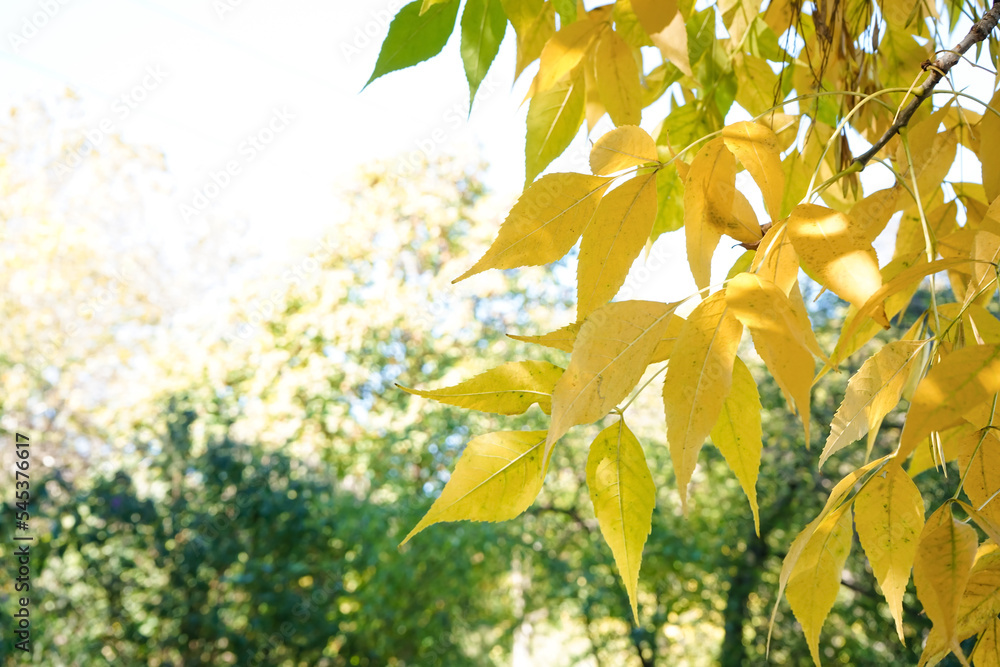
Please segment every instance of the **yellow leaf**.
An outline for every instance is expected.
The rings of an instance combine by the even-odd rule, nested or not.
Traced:
[[[641,118],[639,68],[631,49],[614,30],[604,30],[598,42],[596,58],[596,78],[601,99],[615,125],[637,125]]]
[[[655,171],[631,179],[608,193],[601,202],[592,222],[583,234],[578,265],[578,321],[582,320],[597,308],[612,299],[624,282],[633,262],[642,250],[650,234],[655,218],[657,205]]]
[[[692,311],[679,333],[664,379],[663,397],[666,416],[667,436],[683,509],[687,513],[687,487],[696,464],[701,447],[717,421],[732,382],[734,361],[743,326],[727,307],[724,290],[709,296]]]
[[[798,280],[792,284],[792,289],[787,295],[793,309],[798,325],[798,331],[803,334],[806,346],[814,355],[825,362],[829,360],[819,345],[812,327],[802,294],[800,290]]]
[[[553,3],[540,0],[502,0],[503,8],[515,31],[517,44],[517,54],[515,72],[515,79],[519,76],[526,66],[539,57],[545,44],[555,34],[555,8]]]
[[[683,15],[678,9],[677,0],[632,0],[632,6],[642,26],[662,55],[686,75],[691,76],[692,72],[688,54],[687,34]]]
[[[954,127],[938,134],[938,128],[949,110],[947,105],[910,128],[906,134],[912,165],[907,156],[906,150],[902,142],[898,143],[896,156],[900,177],[911,188],[914,180],[911,171],[916,175],[917,188],[922,201],[927,201],[940,186],[955,159],[958,141],[957,132]],[[907,201],[911,204],[916,203],[907,195]]]
[[[871,336],[855,345],[852,341],[859,329],[871,318],[880,319],[875,315],[893,312],[897,308],[903,308],[908,302],[908,297],[898,302],[892,307],[887,307],[890,297],[907,290],[915,291],[923,277],[969,262],[968,260],[956,259],[943,259],[928,263],[921,260],[897,274],[869,298],[867,302],[860,306],[849,324],[845,322],[840,339],[846,341],[844,349],[851,349],[851,352],[835,352],[833,361],[841,360],[865,343]],[[886,266],[887,270],[896,260]],[[838,341],[838,348],[842,347]]]
[[[882,280],[875,252],[864,236],[864,231],[856,227],[846,215],[825,207],[809,204],[801,204],[794,209],[788,219],[788,234],[804,266],[812,272],[823,285],[851,304],[860,307],[882,287]],[[874,319],[884,326],[889,324],[880,305],[873,314]]]
[[[833,419],[830,432],[819,461],[820,467],[833,454],[868,434],[870,452],[882,420],[898,403],[905,385],[914,366],[921,358],[928,341],[895,341],[886,345],[866,361],[849,381],[844,398]]]
[[[760,189],[768,212],[774,221],[779,218],[781,201],[784,191],[784,174],[781,167],[779,139],[770,128],[759,123],[744,121],[727,126],[723,129],[722,136],[727,147],[752,176]]]
[[[591,445],[586,471],[588,489],[603,537],[612,550],[618,570],[629,596],[634,618],[638,623],[637,586],[643,548],[652,526],[652,515],[655,505],[655,486],[640,443],[622,419],[600,433]]]
[[[743,44],[743,40],[748,28],[760,10],[761,0],[720,0],[718,7],[730,37],[730,42],[734,48],[739,49]]]
[[[885,464],[890,457],[886,456],[871,462],[847,475],[834,486],[822,510],[794,539],[783,561],[781,570],[779,574],[779,585],[774,606],[770,617],[767,644],[769,648],[772,629],[777,611],[786,587],[795,568],[807,545],[820,524],[835,510],[842,510],[846,512],[848,506],[842,504],[857,482],[870,472]]]
[[[404,545],[415,535],[429,526],[439,522],[463,520],[497,522],[516,517],[529,507],[540,491],[544,477],[543,446],[546,440],[546,431],[514,431],[492,433],[474,438],[468,443],[443,491],[427,513],[410,532],[399,546]]]
[[[958,620],[954,638],[959,642],[989,627],[1000,613],[1000,548],[994,543],[986,543],[979,548],[959,605]],[[919,665],[933,665],[945,657],[951,648],[942,629],[933,627],[928,635]]]
[[[933,438],[933,444],[931,438],[926,439],[916,448],[907,468],[908,473],[913,479],[922,472],[929,469],[942,466],[946,463],[957,459],[960,442],[966,431],[973,430],[973,426],[969,422],[964,422],[958,426],[938,433]]]
[[[813,379],[815,364],[791,301],[777,285],[754,274],[742,273],[728,282],[725,292],[727,305],[740,322],[749,328],[757,351],[771,372],[788,401],[800,415],[803,422],[807,444],[809,440],[810,391]]]
[[[982,166],[982,180],[987,200],[993,202],[1000,194],[1000,163],[996,160],[996,156],[993,152],[1000,143],[1000,118],[988,110],[984,115],[979,125],[981,152],[979,156]],[[995,109],[1000,109],[1000,90],[994,94],[989,105]]]
[[[753,209],[744,195],[735,189],[736,163],[735,158],[721,138],[709,141],[696,156],[685,178],[685,208],[690,200],[695,208],[685,213],[685,224],[694,224],[696,233],[698,225],[708,225],[720,234],[726,234],[743,243],[758,243],[763,236]],[[706,250],[709,262],[717,241]]]
[[[692,162],[685,178],[684,202],[686,246],[689,264],[697,287],[702,290],[709,285],[711,278],[711,260],[727,222],[733,220],[732,211],[735,195],[735,182],[736,164],[735,159],[721,140],[709,141],[698,153]]]
[[[799,259],[787,232],[787,225],[781,221],[772,226],[763,237],[751,264],[751,272],[779,286],[786,295],[791,293],[793,286],[797,284],[799,268]]]
[[[724,233],[745,244],[758,244],[763,235],[755,212],[748,199],[738,190],[734,190],[734,196],[730,222]]]
[[[920,442],[933,431],[940,431],[960,423],[965,412],[1000,392],[1000,345],[976,345],[952,352],[934,366],[921,381],[915,390],[901,435],[897,456],[903,461]]]
[[[968,290],[967,303],[980,294],[991,295],[996,291],[996,266],[1000,257],[1000,236],[988,231],[979,231],[974,235],[971,258],[976,261],[972,266],[973,275]],[[994,204],[1000,202],[999,198]]]
[[[929,517],[921,533],[913,568],[913,575],[917,596],[934,628],[941,633],[947,647],[956,643],[958,618],[960,601],[968,583],[978,544],[977,532],[972,527],[954,519],[951,503],[947,502]]]
[[[993,540],[994,543],[1000,543],[1000,524],[996,523],[992,519],[965,502],[960,500],[955,500],[956,504],[983,530],[989,540]]]
[[[818,644],[821,629],[834,603],[841,584],[841,574],[851,547],[852,536],[850,507],[844,506],[834,511],[817,525],[805,544],[788,580],[786,595],[793,612],[802,627],[814,664],[820,665]]]
[[[974,507],[994,523],[1000,523],[1000,502],[994,497],[1000,489],[1000,440],[992,429],[979,430],[966,433],[959,441],[958,459],[959,468],[964,480],[963,489],[968,496]]]
[[[897,204],[899,197],[899,189],[895,187],[876,191],[855,204],[851,209],[849,214],[852,224],[864,231],[864,236],[869,243],[873,242],[884,229],[889,220],[897,209]]]
[[[423,0],[420,11],[420,15],[422,15],[431,7],[437,4],[442,4],[451,0]]]
[[[597,309],[584,320],[578,333],[569,365],[553,390],[553,411],[545,455],[547,461],[553,444],[575,425],[593,422],[607,414],[639,381],[677,305],[643,301],[610,302]]]
[[[608,132],[597,141],[590,153],[590,166],[595,175],[608,175],[626,169],[649,163],[658,161],[656,144],[652,137],[643,129],[632,125],[625,125]]]
[[[919,287],[923,276],[907,272],[913,269],[919,273],[927,264],[926,257],[921,251],[908,257],[896,257],[882,268],[883,288],[868,301],[875,307],[881,303],[887,318],[891,319],[904,310]],[[833,368],[857,351],[882,330],[881,325],[860,312],[858,308],[850,306],[845,317],[840,336],[831,357],[829,368]],[[913,277],[902,278],[906,274]]]
[[[587,134],[589,135],[594,129],[603,116],[608,112],[602,101],[597,84],[596,63],[596,57],[592,54],[581,67],[584,71],[585,87],[585,114],[587,125]]]
[[[504,415],[522,414],[536,401],[547,415],[551,410],[551,393],[564,369],[544,361],[521,361],[506,363],[451,387],[425,391],[412,389],[396,384],[399,388],[411,394],[432,399],[451,405]]]
[[[900,220],[895,242],[894,258],[909,256],[915,253],[922,253],[926,258],[926,239],[924,235],[924,227],[918,212],[915,208],[904,213]],[[957,199],[932,208],[925,205],[925,219],[932,239],[942,239],[957,229],[957,214],[958,208]],[[940,196],[941,190],[937,189],[935,199]]]
[[[973,663],[978,667],[1000,667],[1000,619],[995,617],[987,623],[986,629],[982,633],[973,652],[972,657]]]
[[[678,336],[686,320],[675,313],[669,321],[661,339],[654,350],[649,364],[658,363],[669,359]]]
[[[762,446],[761,405],[756,382],[743,361],[737,356],[734,363],[732,386],[711,433],[712,442],[720,451],[739,481],[750,503],[756,532],[759,538],[759,510],[755,486],[759,474]]]
[[[568,352],[572,352],[573,347],[580,327],[580,323],[573,323],[556,330],[542,335],[532,336],[525,336],[509,334],[507,336],[517,341],[532,343]]]
[[[765,21],[777,35],[781,35],[789,28],[793,26],[795,21],[798,10],[795,5],[794,0],[774,0],[769,3],[763,14],[763,17]]]
[[[549,164],[569,146],[584,121],[585,83],[583,67],[575,70],[568,76],[546,91],[534,94],[530,103],[527,116],[526,149],[526,184],[530,184]]]
[[[539,70],[535,88],[536,95],[546,92],[573,70],[580,64],[598,35],[600,25],[588,20],[572,23],[562,28],[546,43],[541,52]]]
[[[734,72],[738,78],[739,84],[736,95],[736,101],[750,113],[756,115],[763,113],[769,109],[776,101],[775,94],[778,78],[765,59],[748,54],[743,54],[742,58],[733,62]],[[766,122],[771,118],[770,114],[761,121]]]
[[[453,282],[457,282],[490,268],[504,269],[550,263],[563,257],[577,241],[596,211],[603,191],[612,179],[574,173],[549,174],[529,187],[514,206],[501,226],[495,241],[475,265]]]
[[[901,642],[905,643],[902,620],[902,601],[916,553],[918,540],[924,524],[924,505],[919,490],[898,463],[890,462],[883,470],[875,475],[858,493],[854,503],[855,524],[859,539],[895,620],[897,632]]]
[[[652,42],[644,31],[632,6],[631,0],[617,0],[614,5],[613,12],[613,21],[616,29],[628,44],[635,47],[652,46]]]

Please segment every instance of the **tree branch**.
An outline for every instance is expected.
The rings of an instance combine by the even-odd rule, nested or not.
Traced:
[[[984,41],[1000,21],[1000,0],[995,0],[992,6],[981,19],[974,24],[967,35],[951,51],[942,51],[940,56],[932,61],[925,61],[922,65],[922,69],[931,72],[921,86],[914,90],[915,98],[906,106],[883,136],[865,153],[855,158],[854,162],[862,168],[908,123],[919,106],[931,95],[934,88],[958,62],[963,54],[975,44]]]

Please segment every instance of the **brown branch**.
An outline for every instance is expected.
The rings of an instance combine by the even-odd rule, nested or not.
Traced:
[[[540,505],[533,508],[528,512],[537,515],[546,512],[565,515],[569,518],[581,528],[589,532],[590,528],[579,513],[576,507],[566,508],[557,507],[552,505]]]
[[[865,153],[855,158],[853,162],[863,168],[902,128],[906,126],[917,109],[932,93],[934,88],[958,62],[963,54],[975,44],[984,41],[1000,21],[1000,0],[995,0],[992,6],[981,19],[974,24],[967,35],[951,51],[942,51],[940,56],[934,60],[922,62],[922,69],[931,72],[920,87],[914,90],[915,98],[906,106],[883,136]]]

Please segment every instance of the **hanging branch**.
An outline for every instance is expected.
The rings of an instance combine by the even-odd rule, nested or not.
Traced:
[[[930,71],[929,75],[922,85],[914,91],[916,96],[897,117],[892,125],[878,141],[865,153],[855,158],[854,162],[862,168],[907,124],[917,109],[931,94],[934,88],[938,83],[973,45],[983,41],[997,25],[1000,18],[1000,0],[995,0],[992,6],[981,19],[974,24],[967,35],[951,50],[940,52],[940,56],[933,60],[924,61],[921,66],[924,71]]]

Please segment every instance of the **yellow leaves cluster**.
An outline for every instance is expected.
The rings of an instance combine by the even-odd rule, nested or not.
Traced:
[[[553,3],[527,0],[504,0],[508,15],[515,11],[516,19],[511,19],[517,33],[518,51],[516,73],[520,74],[526,64],[538,57],[539,69],[528,94],[531,99],[527,120],[526,183],[531,183],[546,166],[569,145],[586,117],[590,129],[606,112],[616,126],[637,125],[641,118],[641,110],[645,105],[642,84],[641,57],[636,40],[629,34],[630,22],[635,20],[634,14],[625,9],[612,12],[609,7],[598,7],[555,31]]]
[[[819,376],[832,371],[905,312],[924,278],[946,272],[959,303],[922,313],[900,338],[881,347],[853,375],[826,436],[819,465],[863,438],[870,459],[887,416],[906,398],[910,408],[893,452],[854,470],[835,486],[823,511],[795,537],[778,581],[806,637],[812,660],[820,664],[820,633],[838,593],[855,530],[903,641],[902,601],[912,569],[917,595],[934,627],[925,650],[926,664],[957,648],[963,638],[982,632],[978,656],[997,652],[996,616],[1000,608],[1000,557],[980,546],[975,524],[990,540],[1000,538],[1000,439],[990,429],[1000,424],[995,408],[1000,389],[1000,321],[986,309],[996,290],[1000,242],[1000,177],[984,167],[984,185],[956,187],[967,215],[964,225],[939,187],[961,141],[979,153],[1000,124],[983,116],[976,139],[963,139],[960,116],[947,106],[926,116],[889,150],[900,179],[897,185],[863,195],[846,180],[811,187],[834,174],[826,153],[838,138],[832,124],[813,122],[808,140],[797,140],[798,118],[722,125],[686,146],[669,145],[676,127],[664,128],[657,140],[638,127],[645,93],[637,47],[653,42],[679,73],[693,75],[682,11],[676,4],[634,0],[592,10],[555,28],[540,8],[525,12],[529,0],[505,0],[508,16],[517,5],[518,63],[537,54],[541,65],[529,92],[527,187],[486,252],[458,281],[488,270],[547,264],[561,259],[579,242],[576,321],[545,335],[511,337],[570,353],[565,371],[554,365],[505,365],[447,389],[412,393],[472,409],[517,415],[536,403],[551,416],[548,432],[523,440],[503,431],[473,440],[441,498],[413,532],[441,520],[498,520],[523,512],[537,493],[554,447],[572,428],[615,415],[590,445],[586,476],[596,516],[638,620],[638,576],[657,494],[642,447],[623,417],[644,377],[661,373],[666,438],[684,512],[702,447],[710,437],[747,495],[756,530],[761,531],[756,485],[763,450],[760,398],[753,375],[738,353],[744,330],[810,439],[811,389],[817,379],[815,359],[825,362]],[[659,232],[683,226],[689,266],[701,299],[684,319],[675,313],[680,304],[615,300],[634,262]],[[816,340],[799,285],[799,270],[850,305],[841,335],[829,360]],[[535,178],[568,143],[586,117],[590,127],[606,112],[617,127],[596,141],[590,154],[591,174],[557,173]],[[962,474],[958,492],[928,518],[914,475],[956,459]],[[724,235],[748,250],[719,285],[712,286],[712,260]],[[733,35],[752,36],[762,22],[741,3],[727,3],[723,19]],[[741,168],[754,180],[764,204],[765,224],[735,183]],[[897,222],[895,255],[881,267],[873,243]],[[801,168],[809,159],[817,162],[812,177]]]
[[[747,169],[761,190],[769,213],[776,219],[784,186],[784,174],[781,170],[779,140],[770,128],[758,123],[738,122],[724,128],[721,136],[706,143],[695,156],[684,179],[685,232],[689,262],[697,287],[706,288],[710,281],[711,259],[722,235],[727,235],[748,246],[754,246],[761,241],[763,234],[755,213],[744,195],[735,188],[737,160]]]

